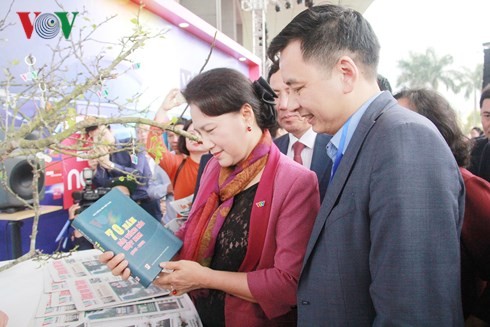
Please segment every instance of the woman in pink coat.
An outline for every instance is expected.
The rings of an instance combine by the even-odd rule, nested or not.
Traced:
[[[267,129],[275,123],[274,93],[263,79],[252,83],[239,72],[225,68],[218,68],[198,75],[188,85],[183,94],[190,106],[194,127],[213,157],[207,165],[201,180],[201,186],[194,202],[188,221],[178,233],[184,243],[177,261],[163,263],[162,267],[174,272],[161,274],[154,284],[172,290],[175,295],[190,292],[204,326],[295,326],[296,289],[303,258],[312,227],[320,205],[316,175],[307,169],[281,154],[273,142]],[[121,257],[107,253],[102,256],[114,273],[128,278],[129,272]]]

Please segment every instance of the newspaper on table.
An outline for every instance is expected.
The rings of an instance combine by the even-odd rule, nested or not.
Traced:
[[[67,257],[62,259],[51,261],[48,267],[48,269],[54,282],[63,282],[64,280],[81,277],[102,274],[111,273],[107,266],[99,262],[98,258],[101,252],[93,250],[95,251],[83,251],[88,253],[76,258],[72,257]]]
[[[179,326],[198,327],[202,324],[193,304],[188,295],[168,297],[169,291],[152,285],[148,288],[144,288],[132,278],[124,281],[118,276],[113,276],[104,264],[99,263],[98,258],[100,252],[92,250],[85,253],[79,253],[75,256],[49,262],[44,275],[44,293],[41,297],[33,326],[51,327],[114,326],[121,327],[128,326],[162,326],[175,327]]]
[[[186,295],[166,297],[115,307],[107,308],[95,311],[86,311],[85,317],[90,326],[121,326],[125,322],[130,323],[139,321],[144,326],[152,325],[153,326],[182,326],[184,322],[188,326],[201,326],[198,315],[190,298]]]
[[[40,317],[35,320],[35,327],[41,326],[52,327],[85,326],[102,326],[106,327],[137,326],[145,327],[152,326],[158,326],[179,327],[183,326],[192,327],[201,327],[202,324],[192,302],[187,294],[179,296],[166,297],[128,304],[116,307],[111,307],[98,310],[72,313],[67,312],[56,316]]]
[[[68,280],[67,282],[75,304],[78,310],[82,311],[98,309],[105,307],[118,305],[130,302],[139,301],[145,299],[168,295],[170,291],[151,285],[147,288],[144,287],[133,278],[127,280],[123,280],[118,276],[104,275],[98,276],[91,276]]]
[[[122,319],[115,321],[87,322],[89,323],[85,326],[96,327],[180,327],[184,326],[189,327],[198,327],[202,326],[199,319],[197,315],[193,315],[189,313],[185,312],[180,314],[166,314],[162,316],[148,317],[143,316],[143,317]]]
[[[46,317],[56,315],[77,313],[77,308],[70,295],[70,300],[63,304],[56,303],[57,299],[62,295],[58,295],[59,292],[52,292],[50,293],[46,293],[42,294],[38,307],[37,314],[36,312],[36,317]],[[60,292],[65,292],[64,290]]]
[[[75,313],[68,313],[60,315],[43,317],[39,318],[35,318],[33,327],[73,327],[78,326],[76,327],[86,326],[83,312],[77,312]]]
[[[58,292],[56,291],[68,290],[68,286],[66,282],[67,281],[55,282],[51,277],[50,268],[46,267],[43,270],[43,276],[44,274],[43,281],[44,283],[43,288],[45,293]]]

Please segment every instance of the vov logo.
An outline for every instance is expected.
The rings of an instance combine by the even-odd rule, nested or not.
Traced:
[[[42,39],[51,39],[57,36],[61,29],[65,38],[68,39],[71,33],[75,19],[79,12],[72,12],[72,18],[70,23],[68,17],[69,12],[59,12],[49,13],[33,12],[34,16],[33,22],[30,17],[31,12],[17,12],[26,35],[27,39],[31,39],[32,34],[34,30]]]

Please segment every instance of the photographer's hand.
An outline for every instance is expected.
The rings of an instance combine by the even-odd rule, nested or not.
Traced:
[[[71,220],[75,219],[77,215],[77,210],[80,209],[80,205],[78,203],[74,203],[68,210],[68,219]],[[75,238],[79,238],[83,236],[79,231],[75,229],[73,235]]]
[[[103,156],[98,159],[99,163],[102,167],[106,169],[111,170],[114,168],[114,163],[111,161],[110,160],[109,154]]]
[[[80,210],[80,205],[78,203],[74,203],[68,210],[68,219],[71,220],[72,220],[77,216],[76,212],[79,208]]]

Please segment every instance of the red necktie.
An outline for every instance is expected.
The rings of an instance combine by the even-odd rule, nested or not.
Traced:
[[[292,147],[294,153],[293,160],[297,162],[302,165],[303,165],[303,162],[301,157],[301,153],[305,146],[304,144],[298,141],[294,143]]]

